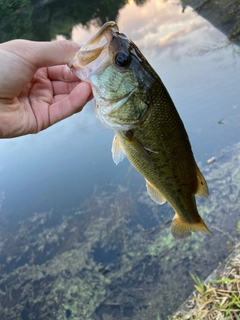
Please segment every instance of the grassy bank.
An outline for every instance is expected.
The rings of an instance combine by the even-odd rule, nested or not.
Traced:
[[[213,319],[218,320],[227,319],[236,320],[240,319],[240,242],[236,247],[234,251],[226,261],[225,266],[220,266],[218,270],[204,282],[200,280],[197,276],[191,275],[195,283],[196,290],[187,302],[183,304],[177,313],[173,316],[172,320],[208,320]]]

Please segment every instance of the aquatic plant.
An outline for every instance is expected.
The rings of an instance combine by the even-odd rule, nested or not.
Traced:
[[[223,151],[224,156],[210,167],[204,167],[204,174],[209,184],[211,195],[211,199],[204,201],[198,200],[199,210],[214,236],[202,235],[197,233],[184,241],[173,240],[170,234],[168,221],[173,217],[173,211],[168,205],[158,206],[146,194],[144,183],[139,187],[134,175],[134,182],[130,180],[123,186],[115,185],[95,186],[91,197],[80,203],[78,208],[73,208],[66,212],[53,211],[36,213],[10,228],[4,220],[0,221],[0,306],[1,320],[24,320],[29,319],[50,320],[77,319],[92,320],[106,319],[111,320],[134,320],[141,319],[156,320],[157,316],[161,319],[165,319],[174,312],[193,290],[193,284],[190,280],[189,272],[203,280],[229,253],[228,240],[234,246],[239,238],[236,226],[239,219],[240,195],[240,143],[233,147]]]

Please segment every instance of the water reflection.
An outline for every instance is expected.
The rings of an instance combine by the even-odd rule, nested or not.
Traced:
[[[203,170],[210,188],[211,197],[209,201],[199,203],[200,212],[215,235],[209,239],[198,234],[184,242],[177,242],[169,235],[169,226],[165,224],[173,214],[168,206],[157,206],[146,193],[144,181],[125,161],[116,168],[111,158],[112,133],[101,125],[94,116],[92,102],[80,113],[39,134],[10,140],[1,140],[0,178],[0,306],[1,320],[66,319],[102,320],[123,319],[141,319],[156,320],[158,314],[164,319],[175,310],[193,289],[189,271],[203,279],[227,256],[229,247],[236,241],[235,227],[239,216],[239,158],[240,150],[238,142],[240,135],[240,102],[239,81],[240,67],[238,47],[230,44],[226,37],[188,6],[183,14],[180,1],[149,1],[138,7],[135,2],[113,1],[104,12],[101,8],[101,19],[117,19],[121,31],[133,39],[159,74],[166,85],[180,113],[188,132],[196,158],[202,170],[208,158],[215,156],[218,161]],[[91,9],[92,1],[67,1],[51,1],[33,6],[28,0],[15,7],[5,6],[6,0],[0,8],[6,12],[1,18],[1,41],[17,37],[33,39],[51,39],[60,34],[68,37],[72,34],[73,40],[80,42],[87,40],[98,28],[97,21],[90,25],[90,20],[97,17],[97,11]],[[88,29],[82,26],[84,20],[89,25]]]
[[[96,25],[101,25],[107,21],[115,20],[117,19],[119,10],[125,6],[128,2],[127,0],[107,0],[99,2],[98,0],[94,0],[90,1],[86,0],[70,0],[66,2],[65,0],[35,0],[29,1],[22,0],[15,2],[7,2],[1,5],[0,28],[0,42],[18,38],[22,38],[32,40],[51,40],[61,33],[65,38],[70,39],[73,26],[77,24],[81,24],[88,27],[93,19]],[[133,0],[138,5],[143,5],[146,0]]]
[[[139,0],[101,1],[71,0],[67,2],[63,0],[37,0],[27,1],[21,0],[21,1],[2,4],[0,18],[0,42],[17,38],[21,38],[33,40],[50,40],[55,38],[60,34],[70,40],[73,27],[78,24],[89,27],[93,19],[96,26],[100,26],[107,21],[118,20],[119,12],[125,5],[134,3],[140,7],[148,0]],[[224,0],[216,2],[193,0],[185,1],[181,0],[184,14],[187,6],[191,6],[197,13],[205,18],[217,28],[228,36],[229,40],[239,45],[240,43],[239,21],[238,17],[239,9],[237,0],[232,1],[229,6],[228,1]],[[160,33],[158,38],[163,43],[165,40],[169,47],[169,41],[172,37],[172,28],[168,27],[171,33],[167,33],[167,38],[164,38]],[[158,19],[160,25],[164,22],[167,17],[165,14],[154,19]],[[156,1],[156,6],[160,6],[171,1]],[[199,25],[195,24],[189,28],[199,28]],[[147,31],[146,23],[142,23],[143,28]],[[191,30],[186,30],[183,32],[188,32]],[[135,41],[138,39],[136,35]]]
[[[0,281],[1,307],[1,319],[67,319],[70,313],[72,319],[98,320],[103,319],[157,319],[157,313],[164,319],[178,306],[179,297],[187,295],[192,286],[188,273],[193,272],[207,277],[209,262],[216,267],[226,254],[227,246],[223,247],[218,244],[223,242],[233,244],[237,240],[236,225],[240,200],[240,165],[240,145],[236,144],[233,148],[223,150],[223,157],[211,168],[205,168],[205,174],[212,192],[211,201],[200,205],[201,214],[214,231],[214,237],[210,238],[196,233],[190,241],[179,242],[172,238],[167,227],[163,223],[168,215],[168,210],[159,212],[158,207],[149,197],[145,191],[134,189],[132,185],[125,186],[108,184],[102,191],[97,185],[94,191],[79,207],[60,215],[56,210],[34,214],[10,231],[6,222],[1,221],[0,245],[2,249],[1,256],[1,274],[5,276]]]
[[[240,13],[239,4],[239,0],[230,1],[226,0],[214,1],[188,0],[187,5],[191,6],[197,13],[206,19],[214,26],[222,32],[228,36],[228,39],[238,45],[240,45],[240,30],[239,11]],[[183,6],[185,9],[185,1],[182,1]]]

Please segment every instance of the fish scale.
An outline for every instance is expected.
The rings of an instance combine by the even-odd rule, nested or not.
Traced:
[[[174,210],[178,212],[180,208],[186,212],[190,210],[197,217],[198,215],[195,203],[195,198],[190,204],[186,197],[196,193],[198,183],[195,170],[195,162],[193,158],[190,146],[189,141],[183,130],[177,121],[173,121],[168,116],[164,117],[164,113],[168,113],[171,109],[171,105],[162,103],[161,99],[161,103],[153,102],[153,109],[149,115],[139,128],[134,130],[134,136],[141,144],[155,152],[148,152],[153,165],[150,165],[130,147],[128,147],[127,139],[121,138],[120,139],[129,160],[136,169],[141,174],[159,190],[166,200],[170,203]],[[154,122],[157,130],[151,130]],[[187,164],[185,160],[186,157],[190,159]],[[162,119],[160,120],[159,113]]]

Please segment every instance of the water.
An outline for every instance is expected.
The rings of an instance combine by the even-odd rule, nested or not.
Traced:
[[[116,167],[111,158],[112,132],[101,125],[93,114],[93,101],[89,102],[82,112],[38,134],[0,141],[1,154],[0,165],[0,249],[0,301],[1,319],[80,319],[87,320],[124,319],[166,319],[167,315],[171,315],[193,290],[189,271],[203,279],[226,257],[237,236],[235,232],[236,224],[239,219],[239,170],[240,102],[240,79],[239,44],[235,36],[232,41],[210,23],[211,13],[208,8],[195,12],[189,5],[183,10],[180,1],[138,1],[121,1],[91,2],[79,1],[42,1],[28,2],[2,9],[6,11],[1,18],[1,42],[18,37],[39,40],[47,40],[65,37],[81,42],[88,40],[106,20],[117,20],[121,32],[125,33],[135,42],[162,79],[175,103],[189,135],[195,157],[207,179],[211,194],[210,200],[199,200],[198,207],[214,236],[196,235],[182,242],[173,240],[169,233],[169,225],[164,225],[174,215],[169,205],[157,206],[146,194],[144,181],[126,159]],[[216,155],[217,162],[208,167],[205,161]],[[231,32],[230,21],[227,29],[219,28],[224,32]],[[232,13],[234,27],[237,20]],[[200,4],[188,1],[194,7]]]

